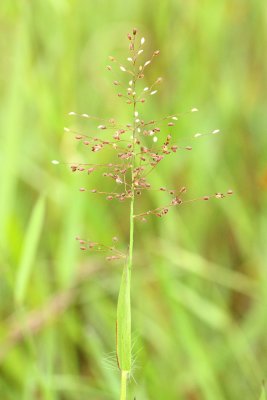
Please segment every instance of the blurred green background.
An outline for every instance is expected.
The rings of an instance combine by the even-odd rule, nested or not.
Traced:
[[[133,279],[133,326],[135,341],[136,367],[131,385],[130,399],[233,400],[258,400],[262,380],[267,378],[267,287],[266,264],[267,246],[266,192],[267,188],[266,79],[267,8],[265,0],[174,0],[156,1],[24,0],[2,0],[0,6],[1,53],[0,80],[1,104],[0,158],[1,162],[0,195],[0,290],[1,296],[0,397],[4,400],[49,400],[118,399],[119,379],[114,355],[116,303],[122,264],[105,262],[105,258],[80,251],[74,237],[80,235],[109,245],[113,235],[119,236],[121,249],[127,248],[128,232],[127,204],[109,203],[100,197],[78,192],[81,185],[91,188],[100,184],[97,177],[73,174],[65,165],[52,166],[52,158],[67,162],[91,158],[93,153],[84,153],[63,128],[71,125],[78,129],[93,128],[90,124],[68,117],[69,110],[107,117],[129,118],[129,107],[116,97],[112,81],[120,78],[121,72],[111,74],[105,69],[109,54],[125,59],[128,45],[126,34],[135,26],[145,38],[148,54],[159,48],[161,52],[145,79],[149,84],[158,76],[165,78],[159,92],[143,109],[143,119],[150,119],[198,107],[201,112],[183,117],[175,127],[178,143],[193,144],[193,151],[177,153],[150,176],[154,186],[184,186],[188,188],[187,199],[230,189],[236,193],[232,198],[195,203],[172,211],[163,219],[150,218],[146,224],[138,224]],[[149,193],[142,200],[140,207],[145,210],[163,204],[161,196]],[[195,140],[191,137],[197,132],[206,132],[220,128],[223,135]]]

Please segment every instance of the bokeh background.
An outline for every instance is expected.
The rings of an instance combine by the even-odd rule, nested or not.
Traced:
[[[120,262],[108,263],[104,257],[81,251],[74,237],[78,235],[108,244],[116,234],[121,249],[127,248],[128,232],[128,205],[108,201],[101,197],[79,192],[80,185],[90,188],[102,184],[98,177],[73,174],[66,165],[52,166],[51,159],[69,162],[92,158],[92,153],[83,151],[63,129],[67,126],[92,130],[92,124],[68,117],[69,111],[128,120],[130,109],[117,96],[111,81],[122,78],[120,71],[109,73],[106,69],[109,54],[125,60],[128,46],[126,34],[135,26],[145,38],[147,54],[159,48],[161,52],[145,78],[147,84],[160,75],[164,80],[159,92],[142,110],[142,118],[149,119],[198,107],[201,112],[187,115],[180,119],[175,129],[178,143],[193,145],[193,152],[180,152],[165,163],[150,177],[154,186],[187,186],[187,199],[232,189],[236,195],[229,198],[196,203],[173,210],[163,219],[151,218],[144,224],[137,224],[133,278],[133,323],[136,363],[129,398],[144,399],[219,400],[258,400],[262,382],[267,376],[267,278],[266,274],[267,246],[266,192],[267,188],[266,79],[267,8],[265,0],[187,0],[141,1],[2,0],[0,6],[1,53],[0,78],[1,103],[0,252],[1,327],[0,332],[0,398],[7,400],[47,400],[118,399],[119,377],[114,356],[116,304],[122,266]],[[146,210],[163,204],[158,192],[142,196],[140,208]],[[192,139],[196,132],[207,132],[220,128],[222,135]]]

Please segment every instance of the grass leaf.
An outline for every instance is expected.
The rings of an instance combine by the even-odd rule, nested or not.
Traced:
[[[41,231],[43,224],[45,212],[45,201],[44,196],[40,196],[38,200],[33,209],[28,226],[25,237],[20,263],[18,268],[17,277],[15,288],[15,299],[18,303],[22,303],[24,300],[32,269],[40,237]]]
[[[124,267],[122,276],[120,289],[119,293],[117,309],[117,332],[116,336],[117,342],[117,355],[118,359],[119,367],[122,371],[131,371],[131,316],[130,293],[130,276],[127,263]]]
[[[263,383],[262,388],[262,390],[261,395],[259,400],[266,400],[267,399],[266,394],[265,388]]]

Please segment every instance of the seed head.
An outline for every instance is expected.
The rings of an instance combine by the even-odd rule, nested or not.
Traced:
[[[112,70],[111,63],[117,63],[119,70],[130,75],[126,82],[113,81],[114,86],[120,86],[120,92],[116,95],[129,105],[135,104],[132,114],[132,122],[127,124],[118,123],[112,118],[99,118],[85,114],[78,114],[70,111],[69,115],[86,118],[95,123],[99,133],[87,133],[80,134],[64,127],[64,131],[71,134],[91,151],[95,153],[107,148],[118,158],[116,164],[110,163],[102,164],[80,163],[69,165],[73,172],[84,172],[88,175],[96,171],[102,176],[112,181],[115,187],[112,192],[96,188],[87,190],[83,186],[79,190],[103,195],[108,200],[126,201],[143,194],[145,190],[157,190],[161,192],[163,197],[167,197],[169,201],[165,205],[135,216],[141,220],[145,220],[144,216],[151,215],[162,217],[168,213],[171,207],[197,200],[207,200],[211,198],[221,199],[226,196],[222,193],[218,193],[208,196],[204,196],[191,200],[187,200],[182,197],[187,188],[178,186],[170,190],[163,187],[156,189],[152,188],[149,181],[150,175],[163,159],[171,154],[177,158],[179,150],[192,150],[191,145],[183,146],[178,142],[179,136],[174,132],[172,136],[168,134],[169,128],[174,127],[183,114],[169,115],[163,118],[156,118],[149,121],[143,120],[138,109],[139,103],[143,103],[158,92],[156,85],[162,83],[162,77],[158,77],[152,84],[142,88],[138,79],[144,79],[146,69],[152,62],[153,58],[160,54],[159,50],[152,51],[152,56],[147,58],[145,62],[141,61],[139,56],[145,51],[141,48],[145,43],[144,37],[136,41],[137,31],[134,27],[132,31],[126,35],[129,41],[130,54],[124,58],[130,63],[125,66],[118,61],[113,56],[109,56],[109,61],[111,65],[107,65],[107,69]],[[81,250],[95,247],[100,251],[104,247],[97,243],[80,240]],[[194,138],[202,136],[220,133],[219,128],[207,133],[195,133]],[[118,258],[117,254],[108,255],[107,259],[112,260]],[[195,106],[184,114],[199,111]],[[58,160],[52,160],[52,164],[59,164]],[[230,195],[234,192],[229,189],[226,194]],[[99,130],[106,131],[100,134]]]

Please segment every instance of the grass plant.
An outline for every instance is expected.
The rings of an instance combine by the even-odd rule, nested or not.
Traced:
[[[77,237],[81,250],[107,251],[111,253],[105,258],[110,261],[122,258],[125,262],[123,269],[117,305],[116,334],[116,352],[117,362],[121,375],[121,381],[120,400],[127,400],[127,383],[132,374],[132,329],[131,284],[134,249],[134,234],[136,221],[146,222],[147,218],[151,216],[162,217],[166,216],[171,208],[180,206],[199,200],[207,201],[212,198],[222,199],[233,194],[232,190],[228,190],[226,195],[218,192],[212,195],[191,199],[184,200],[183,197],[187,190],[184,186],[171,189],[165,187],[153,188],[149,181],[150,177],[168,155],[173,154],[177,156],[181,151],[192,151],[192,146],[178,144],[177,132],[171,133],[179,121],[185,115],[176,113],[155,119],[146,120],[142,118],[142,106],[153,96],[157,94],[159,85],[163,82],[160,76],[149,86],[144,86],[143,81],[152,63],[160,54],[160,50],[155,50],[150,57],[144,56],[145,37],[140,37],[135,27],[127,36],[129,43],[129,55],[126,60],[128,65],[120,62],[113,56],[108,56],[112,65],[107,66],[108,71],[118,70],[125,75],[129,81],[121,80],[114,80],[113,84],[119,89],[117,96],[123,100],[131,109],[132,121],[126,124],[118,123],[114,117],[106,119],[102,117],[96,117],[86,113],[81,114],[71,111],[69,115],[82,118],[97,123],[98,134],[94,135],[78,132],[70,128],[65,128],[65,132],[73,134],[77,141],[94,153],[98,153],[108,149],[119,162],[99,163],[86,162],[70,163],[71,172],[90,175],[104,169],[102,176],[112,181],[114,187],[111,191],[95,189],[80,188],[80,192],[88,192],[105,196],[107,201],[129,202],[129,237],[128,250],[126,254],[118,250],[115,245],[109,246]],[[164,193],[169,198],[167,204],[144,212],[138,212],[136,207],[137,197],[142,198],[147,191]],[[216,129],[209,133],[195,133],[194,138],[217,134],[221,131]],[[186,114],[198,112],[198,108],[194,107]],[[207,304],[205,308],[216,314]],[[52,164],[58,164],[58,160],[53,160]],[[117,237],[113,237],[113,241],[117,242]]]

